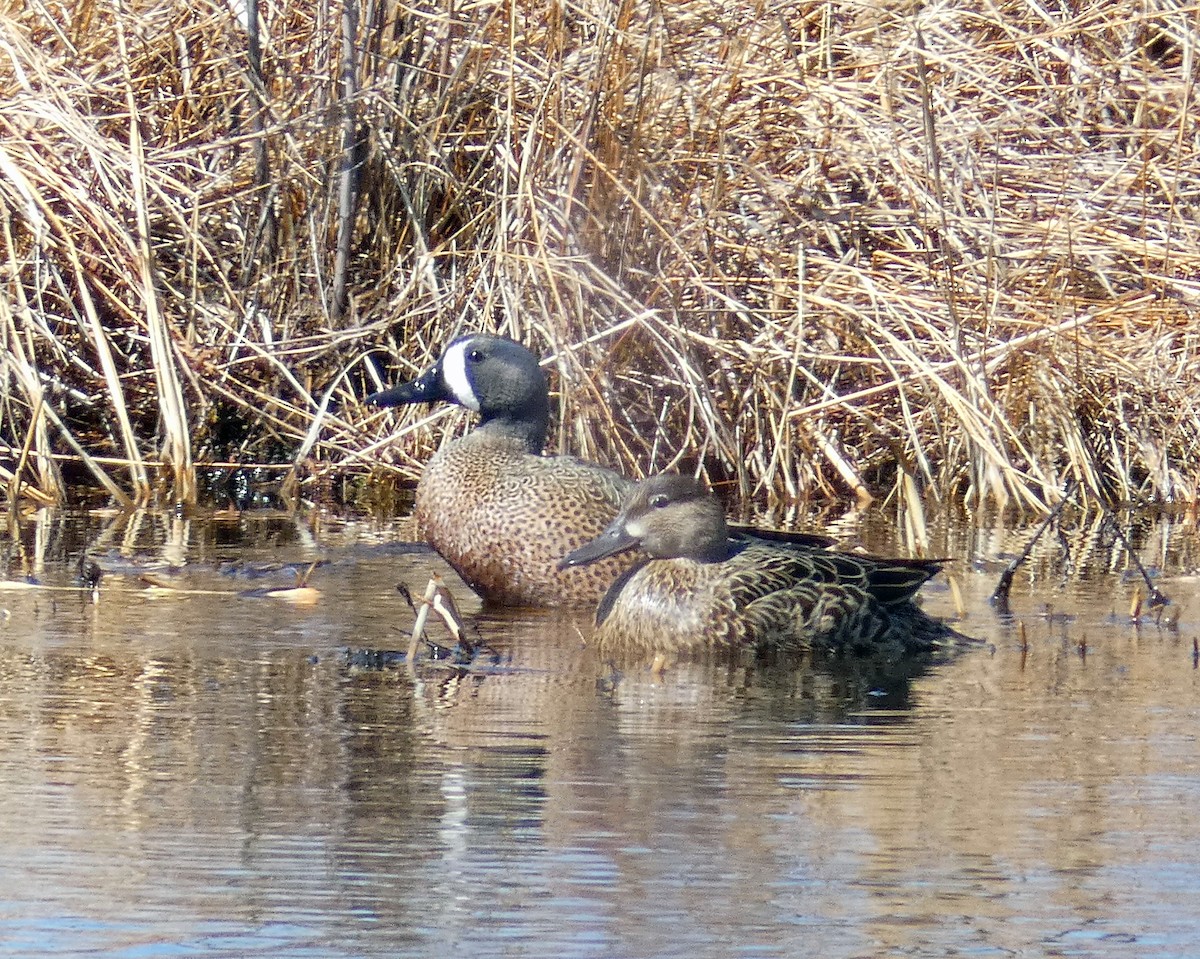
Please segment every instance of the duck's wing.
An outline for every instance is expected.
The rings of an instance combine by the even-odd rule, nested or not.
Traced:
[[[777,592],[792,590],[822,590],[838,586],[858,590],[887,607],[911,600],[922,585],[941,569],[945,560],[903,559],[888,559],[796,544],[778,546],[749,539],[742,542],[728,562],[730,591],[735,606],[742,607]]]
[[[842,582],[859,584],[881,602],[889,605],[911,599],[922,585],[938,572],[948,559],[907,559],[833,550],[838,540],[822,534],[757,528],[730,524],[731,537],[736,549],[750,545],[765,545],[795,552],[791,565],[783,558],[772,564],[782,572],[790,567],[799,579],[828,583]]]
[[[846,562],[844,556],[821,548],[802,548],[753,543],[727,561],[728,600],[748,636],[753,637],[753,645],[786,648],[828,648],[836,644],[842,631],[857,628],[874,630],[877,624],[860,622],[867,611],[881,611],[882,605],[865,591],[864,571],[859,565]]]
[[[820,546],[802,546],[795,543],[785,546],[748,539],[735,544],[735,552],[724,564],[730,603],[734,609],[743,610],[767,598],[793,590],[818,589],[839,581],[839,555]]]
[[[886,559],[868,556],[860,557],[849,554],[840,554],[849,556],[862,567],[866,590],[880,602],[889,606],[912,600],[921,586],[940,571],[946,560],[902,559]]]
[[[731,534],[735,539],[750,542],[760,542],[814,549],[821,549],[834,546],[837,542],[836,538],[821,534],[754,527],[736,523],[729,523],[728,527]]]
[[[603,466],[571,456],[559,455],[554,456],[530,457],[522,461],[522,469],[513,471],[510,481],[523,484],[538,478],[552,485],[556,496],[570,498],[585,506],[590,514],[599,509],[604,515],[603,525],[607,524],[617,513],[625,497],[634,485],[633,481]]]
[[[747,549],[733,558],[728,581],[731,601],[758,644],[797,648],[816,648],[897,654],[908,649],[927,649],[934,634],[945,629],[909,602],[921,585],[940,569],[940,561],[914,560],[889,560],[821,549],[772,548],[766,545]]]

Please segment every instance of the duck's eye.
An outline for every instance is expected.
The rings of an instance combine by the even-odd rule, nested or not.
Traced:
[[[479,363],[483,358],[483,352],[478,349],[472,349],[467,352],[467,360],[473,363]]]
[[[662,508],[668,505],[670,501],[669,497],[666,494],[660,493],[652,496],[649,502],[650,507],[655,509]]]

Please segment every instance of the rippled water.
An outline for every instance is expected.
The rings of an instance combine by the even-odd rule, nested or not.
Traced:
[[[1200,938],[1200,779],[1194,582],[1186,578],[1195,531],[1147,520],[1135,541],[1183,612],[1176,629],[1131,625],[1124,552],[1102,536],[1087,537],[1070,555],[1081,574],[1064,578],[1061,545],[1048,541],[1018,577],[1011,620],[996,616],[986,602],[1006,554],[1028,539],[1024,530],[945,533],[969,614],[959,625],[988,644],[912,677],[799,666],[681,665],[658,679],[639,666],[600,663],[586,644],[586,616],[504,616],[462,606],[498,659],[470,672],[439,666],[369,668],[347,650],[403,649],[413,617],[395,584],[419,593],[440,559],[396,547],[404,528],[337,521],[314,527],[285,518],[196,521],[46,516],[27,522],[10,548],[9,575],[35,574],[44,588],[0,591],[0,953],[5,955],[214,956],[848,957],[905,955],[1040,956],[1193,956]],[[244,564],[274,559],[302,565],[327,559],[310,577],[321,596],[308,605],[236,594],[291,574],[251,580]],[[148,590],[127,557],[187,561],[183,572],[153,574],[171,590]],[[95,596],[74,584],[85,549],[110,570]],[[950,591],[933,588],[925,606],[953,616]]]

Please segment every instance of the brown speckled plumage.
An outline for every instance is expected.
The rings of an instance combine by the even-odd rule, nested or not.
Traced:
[[[788,544],[729,535],[719,502],[694,479],[661,475],[636,486],[604,535],[565,558],[564,564],[584,563],[639,544],[651,558],[616,581],[599,608],[597,638],[603,646],[633,652],[684,653],[712,647],[804,649],[894,658],[953,643],[959,635],[920,610],[912,600],[920,586],[941,568],[937,561],[883,559],[833,551],[815,539]]]
[[[415,519],[420,532],[472,588],[491,604],[542,607],[598,603],[610,585],[637,557],[617,557],[587,568],[559,570],[556,565],[563,554],[595,538],[613,518],[631,483],[617,473],[573,457],[540,455],[547,428],[549,404],[547,384],[534,356],[522,346],[504,338],[479,334],[455,340],[435,367],[413,383],[367,398],[382,405],[442,400],[459,403],[480,413],[481,424],[468,434],[445,445],[427,464],[416,491]]]

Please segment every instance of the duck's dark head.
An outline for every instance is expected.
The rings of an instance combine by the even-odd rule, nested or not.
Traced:
[[[447,402],[457,404],[480,414],[480,428],[498,429],[519,437],[534,452],[540,452],[545,441],[549,418],[549,400],[547,379],[536,358],[527,348],[508,338],[487,334],[468,334],[452,341],[436,364],[417,379],[366,397],[366,403],[387,407],[416,403]]]
[[[699,480],[675,474],[663,474],[643,481],[633,488],[613,522],[595,539],[570,553],[560,563],[560,568],[583,565],[638,546],[653,559],[688,558],[703,561],[717,561],[727,558],[729,551],[729,536],[722,505]]]

